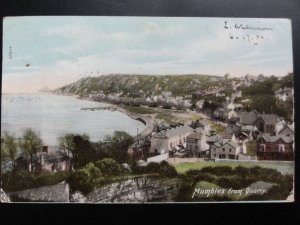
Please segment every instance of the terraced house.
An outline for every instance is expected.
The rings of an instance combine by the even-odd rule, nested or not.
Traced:
[[[193,132],[193,128],[183,124],[178,124],[180,125],[172,125],[168,127],[163,127],[158,129],[158,131],[153,134],[151,138],[151,142],[150,153],[161,154],[167,152],[178,145],[181,145],[186,146],[186,142],[187,136],[191,134]]]
[[[294,137],[292,136],[282,135],[278,135],[260,134],[257,140],[257,159],[260,160],[284,160],[289,161],[294,159],[294,140],[293,142]]]

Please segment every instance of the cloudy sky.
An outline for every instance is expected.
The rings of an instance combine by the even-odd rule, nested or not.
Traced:
[[[34,92],[43,87],[56,88],[74,81],[86,76],[96,76],[115,73],[138,74],[186,74],[190,73],[209,74],[224,76],[228,72],[233,76],[242,76],[246,74],[259,74],[283,76],[293,71],[292,54],[291,27],[290,21],[285,19],[250,19],[216,18],[175,18],[153,17],[9,17],[4,19],[2,92]],[[268,28],[264,30],[240,29],[234,28],[234,24],[257,28]]]

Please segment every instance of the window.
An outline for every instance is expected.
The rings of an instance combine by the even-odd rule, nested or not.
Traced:
[[[225,148],[221,149],[224,151],[222,152],[225,152]]]
[[[260,150],[261,152],[265,152],[265,144],[260,144]]]
[[[235,159],[235,155],[231,154],[229,155],[229,159]]]
[[[229,152],[233,151],[231,150],[233,149],[229,148]]]
[[[283,144],[279,144],[278,147],[278,152],[285,152],[285,146]]]

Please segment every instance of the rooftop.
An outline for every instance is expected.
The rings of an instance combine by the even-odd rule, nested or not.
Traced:
[[[194,132],[188,136],[187,135],[187,139],[192,139],[201,140],[203,136],[203,134],[196,132]]]
[[[290,143],[293,142],[293,137],[289,136],[277,135],[273,136],[268,134],[263,133],[265,134],[260,134],[259,138],[258,136],[258,141],[259,139],[263,139],[267,142],[276,142],[281,139],[286,143]]]
[[[261,118],[264,120],[265,124],[276,124],[276,115],[272,114],[261,114]]]

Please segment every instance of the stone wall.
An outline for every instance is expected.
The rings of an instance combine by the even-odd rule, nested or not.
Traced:
[[[173,197],[177,194],[179,186],[177,179],[170,179],[152,178],[146,177],[148,178],[137,178],[113,183],[94,190],[89,194],[85,196],[78,192],[74,193],[71,197],[71,201],[75,202],[100,203],[134,203],[157,202],[173,202]]]
[[[48,186],[37,188],[28,189],[21,191],[14,192],[8,193],[11,198],[11,199],[15,199],[14,202],[30,201],[37,202],[69,202],[69,186],[66,182],[62,182],[56,185]]]

